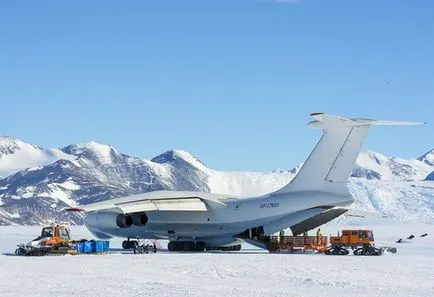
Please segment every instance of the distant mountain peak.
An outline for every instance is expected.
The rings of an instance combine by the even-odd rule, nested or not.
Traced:
[[[363,156],[364,156],[368,157],[374,161],[379,165],[380,165],[388,161],[389,159],[389,158],[382,154],[374,151],[368,150],[366,151],[361,151],[359,155],[359,157],[360,155],[362,160]]]
[[[29,168],[47,165],[61,159],[74,159],[73,157],[64,153],[58,149],[42,148],[22,141],[14,137],[6,136],[2,136],[0,139],[0,177],[5,177],[15,173],[26,168]]]
[[[18,140],[16,137],[4,135],[5,136],[0,136],[0,144],[4,142],[14,142]]]
[[[379,153],[371,151],[361,151],[357,159],[357,162],[351,176],[356,177],[364,177],[368,179],[393,180],[421,180],[425,178],[427,174],[433,170],[434,158],[434,152],[431,156],[433,159],[433,164],[430,164],[429,153],[426,154],[417,160],[415,159],[406,159],[394,157],[387,157]],[[423,160],[421,159],[425,156],[427,157]]]
[[[171,164],[175,162],[180,159],[200,169],[207,169],[203,162],[202,162],[197,158],[191,154],[187,152],[182,150],[173,149],[165,152],[151,159],[151,161],[155,163],[164,164],[168,163]]]
[[[94,141],[90,141],[88,142],[80,143],[67,146],[69,148],[77,150],[84,150],[101,151],[99,152],[110,150],[116,150],[113,146],[105,144],[102,144]]]
[[[7,155],[12,154],[19,150],[22,145],[25,145],[25,143],[18,139],[14,137],[8,136],[0,136],[0,157],[3,155]]]
[[[95,161],[102,164],[112,163],[114,158],[118,155],[118,151],[110,145],[101,144],[93,141],[88,142],[70,145],[61,149],[65,153],[79,157],[83,157],[90,160]]]
[[[423,162],[431,166],[434,166],[434,149],[432,149],[420,157],[419,156],[418,160]]]

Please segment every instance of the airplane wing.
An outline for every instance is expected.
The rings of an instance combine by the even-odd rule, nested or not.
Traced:
[[[151,211],[206,211],[210,208],[223,207],[227,206],[217,198],[223,198],[218,195],[207,193],[180,192],[172,191],[156,191],[147,193],[109,200],[86,205],[82,205],[75,207],[67,208],[66,211],[82,211],[86,212],[115,209],[119,209],[124,213],[129,213]]]

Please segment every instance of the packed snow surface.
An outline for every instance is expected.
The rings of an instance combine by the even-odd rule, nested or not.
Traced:
[[[12,255],[16,243],[27,241],[37,236],[40,231],[39,227],[9,226],[0,228],[0,278],[0,296],[59,296],[143,296],[146,292],[156,297],[163,296],[285,296],[289,295],[331,297],[342,296],[427,296],[434,296],[434,226],[416,223],[404,224],[387,221],[374,223],[358,222],[349,223],[349,227],[369,227],[374,230],[377,246],[388,245],[398,247],[398,253],[378,257],[334,256],[327,256],[319,254],[271,254],[246,244],[240,252],[173,253],[163,250],[155,254],[134,255],[120,250],[120,240],[113,240],[111,254],[99,255],[29,257],[19,257]],[[334,234],[346,225],[331,224],[322,227],[323,235]],[[72,233],[75,238],[91,238],[84,227],[72,227]],[[408,237],[412,233],[416,237],[407,243],[395,244],[396,239]],[[428,237],[420,238],[421,233],[428,233]]]

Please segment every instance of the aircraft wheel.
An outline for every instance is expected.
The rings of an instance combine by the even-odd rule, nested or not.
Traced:
[[[241,244],[237,244],[239,245],[232,246],[234,247],[233,251],[240,251],[241,249]]]
[[[122,242],[122,248],[125,249],[133,249],[138,246],[138,241],[134,240],[132,241],[126,240]]]
[[[178,243],[179,242],[171,241],[168,244],[168,250],[171,251],[177,251],[181,250],[178,248],[180,247]]]
[[[193,251],[200,252],[204,251],[205,247],[205,244],[202,242],[182,242],[171,241],[168,245],[168,250],[171,251]]]

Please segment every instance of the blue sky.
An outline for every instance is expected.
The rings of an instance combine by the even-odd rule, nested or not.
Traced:
[[[148,159],[170,148],[183,149],[192,153],[212,168],[232,170],[272,170],[278,168],[289,169],[304,160],[320,136],[320,132],[306,128],[310,112],[323,111],[343,115],[398,120],[425,120],[429,124],[421,127],[374,127],[364,147],[392,156],[416,157],[434,147],[434,1],[374,0],[319,0],[287,1],[283,0],[175,1],[1,1],[0,6],[0,71],[1,135],[10,135],[41,146],[60,147],[73,143],[92,140],[113,145],[121,152]]]

